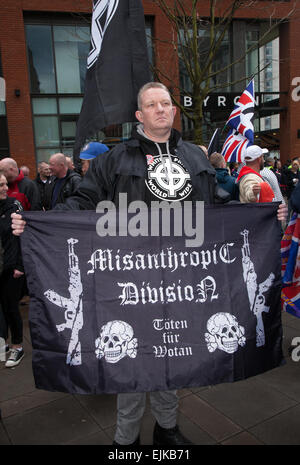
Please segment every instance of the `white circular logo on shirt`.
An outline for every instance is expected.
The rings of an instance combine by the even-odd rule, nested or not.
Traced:
[[[190,176],[180,160],[177,156],[163,154],[162,157],[158,155],[154,157],[152,163],[148,165],[148,179],[146,179],[146,184],[149,190],[157,197],[162,200],[180,201],[183,200],[191,193],[192,187],[190,180]],[[171,157],[172,163],[169,161]],[[161,159],[161,158],[163,158],[163,163]]]

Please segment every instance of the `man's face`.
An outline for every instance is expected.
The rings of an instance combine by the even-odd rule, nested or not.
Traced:
[[[261,171],[264,167],[264,158],[262,155],[260,158],[260,169]]]
[[[5,200],[7,198],[7,194],[8,188],[6,177],[4,175],[0,175],[0,200]]]
[[[1,161],[0,164],[0,170],[3,171],[4,174],[7,181],[8,182],[13,182],[16,178],[18,174],[15,171],[12,166],[11,166],[3,161]]]
[[[150,88],[143,93],[141,97],[141,110],[136,111],[136,117],[144,126],[144,132],[151,134],[158,134],[165,130],[169,130],[172,128],[174,119],[176,112],[176,108],[172,104],[169,94],[164,89],[156,88]]]
[[[49,164],[50,172],[53,175],[57,177],[59,177],[60,174],[62,169],[62,164],[54,158],[50,158]]]
[[[47,163],[43,163],[42,165],[41,163],[40,170],[40,174],[44,177],[49,177],[51,173],[50,172],[50,168],[48,164]]]
[[[90,160],[81,160],[81,166],[82,174],[85,175],[88,170],[90,162]]]

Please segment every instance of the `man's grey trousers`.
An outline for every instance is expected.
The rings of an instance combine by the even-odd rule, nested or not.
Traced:
[[[115,437],[115,441],[119,444],[128,445],[134,442],[140,434],[141,421],[143,416],[146,404],[146,393],[123,393],[118,394],[117,403],[117,425]],[[172,428],[176,425],[178,401],[176,391],[158,391],[149,393],[151,406],[151,410],[158,424],[163,428]]]

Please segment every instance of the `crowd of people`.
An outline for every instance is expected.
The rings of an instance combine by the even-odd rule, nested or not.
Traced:
[[[256,145],[247,148],[244,165],[228,168],[222,156],[214,152],[208,160],[205,149],[183,141],[180,134],[172,127],[176,111],[172,103],[168,89],[160,83],[148,83],[139,91],[136,117],[139,123],[133,130],[132,138],[110,150],[103,143],[90,143],[81,151],[82,173],[77,173],[65,155],[58,153],[51,156],[48,162],[39,162],[37,178],[33,181],[29,179],[11,157],[0,160],[0,203],[1,213],[0,226],[4,263],[0,283],[5,293],[1,293],[0,336],[5,342],[5,350],[10,353],[6,362],[7,367],[17,366],[23,357],[21,318],[17,305],[25,286],[19,281],[24,275],[18,235],[24,231],[25,222],[17,212],[24,210],[61,210],[80,209],[95,210],[98,201],[109,199],[117,204],[119,193],[127,192],[130,201],[142,200],[148,204],[157,197],[150,188],[151,170],[154,157],[162,164],[166,187],[176,159],[186,183],[190,185],[186,200],[203,201],[208,204],[235,202],[263,202],[277,200],[282,193],[277,213],[278,220],[285,221],[287,217],[287,209],[283,197],[289,198],[299,179],[299,162],[297,171],[295,161],[283,172],[278,161],[272,165],[264,150]],[[156,419],[154,434],[154,445],[187,445],[191,442],[181,434],[176,421],[178,404],[176,391],[150,392],[152,411]],[[118,395],[118,407],[115,445],[139,445],[140,424],[145,408],[145,393],[123,393]],[[167,201],[181,200],[170,194]],[[11,336],[11,346],[8,345],[8,328]],[[271,173],[271,177],[263,173],[265,168]],[[285,184],[291,191],[283,191]]]
[[[260,158],[260,163],[256,170],[260,178],[258,182],[262,185],[263,193],[270,185],[272,192],[269,191],[271,198],[267,197],[267,201],[277,201],[286,203],[288,206],[288,219],[293,211],[291,203],[291,199],[300,178],[300,157],[296,157],[282,165],[281,161],[276,156],[272,156],[266,148],[261,148],[255,145],[248,148],[248,160],[245,156],[243,163],[226,163],[223,156],[217,153],[213,153],[209,158],[212,165],[216,171],[216,178],[220,186],[224,189],[229,192],[231,196],[231,200],[237,200],[242,201],[240,192],[241,186],[241,178],[245,170],[245,166],[256,159]],[[246,198],[247,202],[257,202],[260,198],[252,194]],[[263,182],[268,184],[262,184]]]
[[[25,164],[19,168],[16,161],[12,158],[3,158],[0,162],[0,302],[0,351],[7,353],[6,367],[11,368],[17,366],[24,357],[23,340],[23,323],[19,308],[19,302],[27,293],[26,279],[24,273],[19,238],[12,234],[11,223],[11,216],[13,212],[48,210],[53,209],[57,203],[63,202],[74,193],[81,181],[82,177],[87,171],[86,166],[90,161],[108,149],[106,145],[96,142],[87,145],[80,154],[82,158],[82,170],[81,174],[75,171],[72,159],[61,153],[52,154],[48,162],[42,161],[38,163],[36,179],[30,180],[30,169]],[[10,331],[11,345],[7,344]],[[1,340],[4,341],[1,348]]]

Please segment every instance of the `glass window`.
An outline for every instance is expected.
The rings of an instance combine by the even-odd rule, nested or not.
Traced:
[[[7,125],[7,118],[4,116],[0,116],[0,159],[6,157],[10,156],[9,149],[9,143]]]
[[[65,148],[70,147],[72,148],[74,146],[76,131],[76,121],[74,120],[69,119],[67,120],[62,120],[61,122],[61,126],[62,138],[61,136],[62,141],[62,145],[64,148],[64,154],[65,152]]]
[[[5,116],[6,114],[6,109],[5,102],[0,101],[0,116]]]
[[[53,54],[52,45],[51,26],[35,25],[26,25],[26,32],[27,48],[30,79],[32,93],[55,93],[56,91]]]
[[[49,146],[51,147],[59,145],[59,133],[58,118],[55,116],[34,116],[34,122],[35,142],[37,147]]]
[[[213,86],[219,84],[227,84],[230,80],[230,68],[220,71],[229,65],[230,61],[230,53],[229,36],[226,31],[220,45],[213,58],[211,84]],[[192,40],[193,34],[192,30],[187,30],[181,29],[179,32],[179,56],[180,77],[181,87],[186,92],[191,92],[191,87],[190,78],[187,70],[184,64],[184,60],[180,59],[180,55],[184,55],[191,58],[190,63],[192,69],[193,67],[192,59],[193,59],[192,45],[193,47]],[[199,26],[198,33],[198,50],[200,66],[205,67],[209,58],[210,48],[210,31],[209,27],[203,27]],[[227,85],[221,88],[223,91],[227,90]],[[219,30],[218,36],[222,33]]]
[[[258,76],[259,66],[259,56],[258,49],[254,47],[250,52],[246,54],[246,76],[250,76],[254,75],[255,91],[259,90]],[[252,47],[256,45],[259,39],[259,34],[258,30],[251,30],[246,32],[246,50],[248,50]]]
[[[81,110],[82,102],[83,98],[79,97],[81,98],[61,98],[59,99],[59,103],[60,113],[63,114],[79,114]]]
[[[66,26],[54,26],[53,30],[56,66],[58,93],[84,93],[84,83],[86,67],[86,57],[87,57],[90,45],[90,27]]]
[[[57,103],[55,98],[34,98],[32,99],[33,113],[36,114],[56,114],[57,112]]]
[[[37,149],[36,151],[37,159],[37,163],[41,162],[42,161],[46,161],[48,164],[50,156],[56,153],[60,153],[60,147],[57,146],[57,147],[42,149]]]

